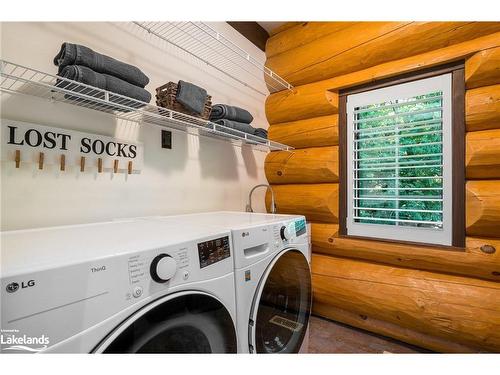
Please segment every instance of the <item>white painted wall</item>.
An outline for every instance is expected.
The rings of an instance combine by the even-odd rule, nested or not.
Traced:
[[[173,150],[160,148],[160,127],[120,123],[108,115],[60,103],[52,103],[41,99],[1,93],[1,118],[42,124],[144,142],[145,149],[144,167],[141,173],[134,175],[88,172],[81,173],[76,166],[62,173],[54,165],[39,171],[36,165],[26,164],[16,170],[13,161],[1,163],[1,230],[7,230],[108,220],[114,218],[220,210],[244,210],[248,191],[256,184],[266,182],[263,167],[266,153],[246,147],[238,147],[226,142],[173,132]],[[64,41],[86,45],[97,51],[138,66],[151,78],[147,88],[152,94],[157,86],[170,81],[186,80],[207,88],[215,103],[222,102],[244,107],[254,115],[254,125],[267,128],[264,110],[265,97],[229,79],[223,75],[170,46],[138,34],[135,26],[123,23],[1,23],[1,58],[12,62],[55,74],[57,69],[51,61]],[[225,23],[211,23],[212,26],[255,56],[263,59],[263,53]],[[263,191],[256,192],[254,200],[256,210],[264,212]]]

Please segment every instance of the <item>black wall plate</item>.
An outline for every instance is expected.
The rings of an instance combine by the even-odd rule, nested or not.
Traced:
[[[171,149],[172,147],[172,132],[167,130],[161,130],[161,146],[162,148]]]

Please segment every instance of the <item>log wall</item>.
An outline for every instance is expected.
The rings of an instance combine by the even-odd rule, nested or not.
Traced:
[[[451,342],[466,346],[478,351],[497,351],[500,346],[500,284],[482,280],[423,271],[369,263],[362,261],[314,254],[312,259],[314,300],[318,303],[338,308],[413,330]],[[420,346],[426,346],[425,342],[411,342]],[[328,316],[328,310],[323,312]]]
[[[316,314],[437,351],[454,352],[500,351],[500,209],[500,23],[450,22],[374,22],[327,23],[317,22],[293,24],[269,38],[267,45],[268,66],[296,85],[292,92],[284,91],[270,95],[266,102],[266,114],[270,123],[269,138],[296,147],[295,151],[270,153],[265,162],[266,175],[275,192],[278,213],[304,214],[312,224],[314,309]],[[466,246],[463,250],[338,236],[338,90],[457,60],[465,60],[466,98],[466,220]],[[265,200],[269,208],[269,192]]]
[[[309,43],[290,49],[279,54],[268,57],[266,65],[294,85],[302,85],[361,70],[368,67],[439,49],[451,45],[456,44],[500,31],[500,23],[496,22],[359,22],[351,26],[318,38]],[[295,27],[293,31],[289,29],[291,35],[301,35],[301,30]]]

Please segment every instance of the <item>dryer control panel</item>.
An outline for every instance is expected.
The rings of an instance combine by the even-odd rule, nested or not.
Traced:
[[[234,256],[235,269],[246,267],[256,262],[272,253],[274,253],[291,246],[308,244],[307,230],[305,218],[298,218],[289,220],[279,221],[275,223],[254,226],[249,228],[233,230]]]

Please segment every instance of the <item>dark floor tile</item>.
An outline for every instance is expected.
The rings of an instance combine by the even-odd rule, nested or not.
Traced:
[[[382,353],[386,352],[395,353],[417,353],[428,352],[423,349],[412,346],[408,344],[397,341],[393,339],[378,335],[356,328],[322,318],[313,316],[310,323],[309,353]]]

